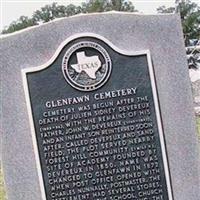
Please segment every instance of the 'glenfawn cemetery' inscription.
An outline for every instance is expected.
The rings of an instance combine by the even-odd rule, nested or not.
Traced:
[[[34,128],[33,138],[37,147],[35,153],[39,155],[38,166],[42,173],[42,186],[47,200],[145,200],[166,200],[170,199],[167,168],[160,128],[156,107],[157,100],[154,86],[152,70],[149,65],[147,53],[135,55],[127,55],[114,50],[101,40],[91,37],[86,37],[73,40],[67,43],[54,61],[48,66],[25,71],[24,76],[26,80],[28,97],[28,103],[31,109],[31,117]],[[89,64],[83,63],[86,58]]]

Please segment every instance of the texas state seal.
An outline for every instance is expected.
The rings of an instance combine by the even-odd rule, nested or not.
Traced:
[[[105,84],[109,77],[111,73],[111,59],[108,53],[100,44],[90,41],[81,41],[71,46],[66,52],[63,58],[62,65],[62,69],[64,77],[69,84],[76,89],[82,91],[90,91],[95,90],[99,88]]]

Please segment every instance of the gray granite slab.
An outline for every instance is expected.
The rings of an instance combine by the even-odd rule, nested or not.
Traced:
[[[189,78],[180,19],[178,15],[143,15],[112,13],[100,14],[82,15],[58,20],[38,27],[32,28],[2,37],[0,42],[1,56],[2,105],[2,116],[1,116],[3,140],[3,152],[2,159],[8,197],[9,200],[41,200],[40,190],[35,161],[27,110],[22,82],[21,69],[38,66],[48,61],[61,43],[73,34],[87,32],[98,34],[106,38],[116,46],[122,50],[131,51],[150,50],[154,66],[163,123],[167,151],[172,182],[172,188],[174,196],[174,200],[200,200],[200,172],[197,135],[196,134],[194,113],[192,103],[191,85]]]

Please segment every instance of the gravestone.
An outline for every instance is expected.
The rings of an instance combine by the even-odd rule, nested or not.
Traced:
[[[59,20],[3,37],[1,43],[3,65],[2,70],[3,100],[3,115],[2,119],[3,131],[3,155],[2,159],[8,195],[9,200],[24,199],[53,200],[77,200],[81,199],[110,200],[132,199],[143,200],[174,200],[199,199],[199,161],[197,137],[195,132],[194,113],[192,109],[192,99],[179,16],[173,15],[148,16],[116,13],[106,13],[102,14],[82,15]]]

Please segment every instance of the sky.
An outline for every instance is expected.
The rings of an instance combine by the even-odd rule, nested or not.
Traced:
[[[39,9],[45,5],[48,4],[52,4],[50,3],[56,2],[61,5],[69,5],[67,4],[81,5],[81,3],[86,1],[88,0],[36,0],[0,0],[0,30],[1,30],[6,26],[7,26],[13,21],[17,19],[21,16],[23,15],[31,17],[34,11]],[[170,7],[175,5],[175,0],[129,0],[134,3],[133,4],[137,10],[145,14],[155,14],[158,7],[164,5],[167,7]],[[198,3],[200,6],[200,0],[193,0],[191,1]]]

